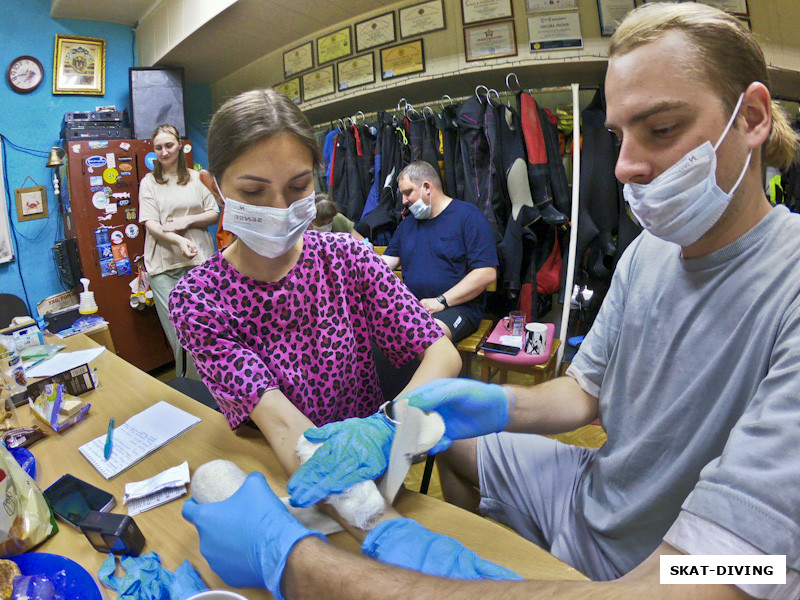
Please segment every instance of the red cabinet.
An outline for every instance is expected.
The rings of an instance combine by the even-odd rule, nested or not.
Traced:
[[[150,140],[67,141],[67,164],[68,182],[62,182],[62,197],[65,238],[76,238],[83,275],[91,280],[89,289],[94,292],[100,315],[107,320],[117,355],[146,372],[173,361],[172,351],[163,333],[154,306],[138,310],[130,307],[130,282],[136,279],[144,247],[145,228],[138,222],[139,214],[138,195],[140,180],[151,170],[155,157]],[[193,164],[189,153],[186,164]]]

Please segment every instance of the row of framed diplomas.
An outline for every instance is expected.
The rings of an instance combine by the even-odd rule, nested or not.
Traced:
[[[376,79],[374,52],[367,52],[319,68],[286,80],[273,87],[278,91],[286,95],[295,102],[308,101],[340,91],[345,91],[359,86],[375,83]],[[380,49],[379,55],[381,80],[387,80],[425,71],[424,43],[422,39],[416,39]]]
[[[376,82],[376,47],[381,81],[425,71],[424,43],[421,35],[446,29],[444,0],[427,0],[342,27],[283,53],[284,81],[274,88],[300,103]],[[466,62],[514,56],[518,53],[512,0],[460,0],[465,58]],[[584,47],[577,0],[525,0],[530,52]],[[635,0],[596,0],[602,36],[612,35],[618,23],[636,5]],[[698,0],[735,14],[746,21],[750,17],[746,0]],[[641,0],[641,2],[658,2],[666,0]]]

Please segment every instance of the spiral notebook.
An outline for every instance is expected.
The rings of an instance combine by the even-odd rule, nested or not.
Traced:
[[[114,429],[112,451],[108,460],[104,459],[105,434],[79,447],[79,451],[106,479],[110,479],[138,462],[151,453],[199,423],[201,419],[164,401],[160,402],[133,416],[120,426]]]

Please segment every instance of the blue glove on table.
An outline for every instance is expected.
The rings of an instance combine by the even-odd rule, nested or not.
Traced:
[[[455,539],[428,530],[413,520],[405,518],[396,518],[379,524],[371,530],[362,544],[363,553],[382,562],[432,575],[457,579],[476,580],[486,579],[499,580],[519,580],[523,578],[506,568],[481,558]]]
[[[445,434],[437,444],[428,453],[435,454],[448,448],[454,440],[476,437],[504,430],[509,421],[510,399],[504,387],[494,384],[488,384],[469,379],[439,379],[427,383],[406,394],[410,405],[427,412],[437,411],[445,422]]]
[[[387,468],[395,429],[395,425],[380,412],[366,418],[352,418],[307,430],[304,435],[310,442],[323,444],[308,461],[303,464],[290,479],[287,485],[291,505],[297,507],[310,506],[333,494],[341,493],[358,482],[377,479]]]
[[[314,535],[326,541],[325,535],[306,528],[290,514],[284,505],[272,491],[262,473],[251,473],[239,489],[229,498],[223,501],[199,505],[192,498],[185,502],[182,511],[184,518],[196,526],[200,537],[200,550],[212,569],[229,585],[236,587],[266,587],[276,599],[283,600],[280,588],[282,576],[288,556],[296,543],[307,536]]]

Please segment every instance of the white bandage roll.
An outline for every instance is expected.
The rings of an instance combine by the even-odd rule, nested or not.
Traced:
[[[369,530],[374,523],[385,512],[385,503],[374,482],[370,480],[357,483],[340,494],[335,494],[328,497],[325,502],[335,508],[339,515],[351,525],[364,531]],[[302,463],[306,462],[322,444],[309,442],[302,434],[296,445],[295,450]]]

